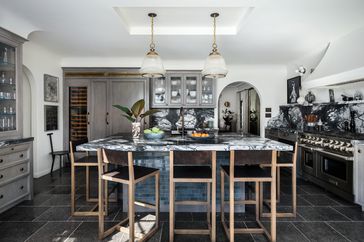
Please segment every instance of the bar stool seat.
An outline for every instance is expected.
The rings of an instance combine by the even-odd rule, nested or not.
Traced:
[[[237,178],[270,178],[271,176],[270,172],[267,170],[260,167],[256,165],[247,166],[249,165],[245,166],[234,166],[234,177]],[[228,165],[222,165],[221,168],[229,177],[230,174],[230,166]]]
[[[175,166],[174,169],[174,178],[187,179],[204,179],[208,178],[212,179],[212,171],[210,166]]]
[[[119,180],[126,183],[129,182],[129,169],[127,166],[123,166],[113,170],[111,170],[107,172],[102,175],[102,178],[108,180]],[[154,175],[159,172],[159,170],[154,168],[138,166],[134,165],[134,179],[137,180],[141,178],[145,178],[148,176]]]

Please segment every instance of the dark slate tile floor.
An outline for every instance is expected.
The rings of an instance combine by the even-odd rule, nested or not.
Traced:
[[[0,214],[0,241],[8,242],[27,241],[41,242],[46,241],[88,242],[97,241],[98,226],[97,217],[70,217],[70,176],[69,169],[65,168],[60,177],[57,171],[52,177],[48,175],[34,180],[35,195],[33,201],[25,201],[13,208]],[[277,224],[277,241],[364,241],[364,214],[359,206],[343,200],[304,180],[298,180],[297,196],[298,206],[298,213],[296,218],[279,218]],[[176,213],[176,227],[198,227],[205,226],[206,213]],[[282,175],[281,199],[277,209],[281,211],[287,211],[291,209],[290,204],[291,195],[290,180],[288,176]],[[77,176],[78,210],[83,211],[89,209],[92,204],[85,202],[85,175],[83,171],[79,171]],[[149,240],[153,242],[163,242],[168,241],[169,230],[168,221],[168,213],[161,213],[160,230]],[[247,205],[247,213],[236,213],[237,227],[255,227],[254,214],[254,207]],[[111,226],[127,216],[122,210],[121,204],[110,204],[110,214],[105,218],[106,226]],[[255,234],[236,235],[236,241],[268,241],[264,236]],[[198,242],[209,241],[209,236],[176,236],[174,241],[194,241]],[[117,233],[103,240],[107,241],[128,241],[126,234]],[[219,222],[221,217],[218,213],[217,241],[228,241]],[[263,218],[263,223],[269,226],[269,219]],[[142,217],[146,214],[140,213],[138,217]],[[92,188],[96,188],[96,184],[92,184]],[[95,195],[95,190],[90,192]],[[228,219],[228,213],[224,214]]]

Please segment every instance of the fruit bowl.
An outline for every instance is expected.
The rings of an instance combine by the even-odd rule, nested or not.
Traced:
[[[164,138],[165,133],[163,133],[165,132],[156,127],[151,128],[153,129],[148,129],[144,130],[144,137],[147,139],[160,139]]]
[[[193,135],[189,135],[190,138],[196,140],[207,140],[212,139],[214,138],[214,134],[205,134],[202,136],[196,136],[196,134],[191,134]]]

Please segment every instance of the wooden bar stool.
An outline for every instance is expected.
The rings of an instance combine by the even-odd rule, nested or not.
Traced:
[[[277,159],[277,201],[278,204],[280,200],[280,173],[281,169],[279,168],[291,168],[292,170],[292,177],[291,175],[292,181],[292,212],[278,212],[276,213],[277,217],[296,217],[297,205],[297,190],[296,183],[297,177],[296,170],[296,166],[298,151],[298,144],[296,141],[294,148],[294,152],[292,153],[287,152],[283,153],[284,152],[279,152]],[[261,209],[260,211],[261,217],[270,217],[270,213],[263,213],[263,206],[262,202],[264,201],[270,208],[269,201],[270,200],[264,200],[263,192],[263,188],[264,186],[262,182],[261,187],[260,197],[261,199]]]
[[[265,150],[257,151],[245,150],[247,151],[235,150],[230,150],[230,165],[222,165],[220,173],[221,177],[221,221],[225,232],[230,241],[234,242],[234,237],[235,233],[263,233],[272,241],[276,241],[276,219],[275,212],[276,206],[275,201],[276,189],[275,185],[276,169],[272,169],[270,172],[260,167],[261,164],[271,164],[271,167],[276,168],[276,151]],[[259,184],[262,182],[269,182],[272,184],[271,189],[271,199],[274,199],[272,204],[271,229],[270,234],[268,231],[260,221],[259,210],[259,194],[260,188]],[[260,227],[257,228],[242,228],[236,229],[234,226],[235,220],[234,216],[235,208],[234,209],[235,204],[245,205],[246,204],[252,204],[256,206],[256,221]],[[237,182],[250,182],[255,183],[255,200],[234,200],[234,184]],[[225,174],[228,178],[229,186],[229,200],[225,202],[224,193],[224,180]],[[225,222],[225,218],[224,213],[225,203],[229,203],[229,228]]]
[[[170,215],[169,219],[170,225],[170,242],[173,242],[175,234],[187,234],[210,235],[211,241],[216,241],[216,151],[170,151]],[[207,206],[207,218],[209,229],[175,229],[175,205],[200,205]],[[180,201],[175,201],[175,187],[176,183],[207,183],[207,197],[206,201],[194,201],[190,200]]]
[[[154,168],[138,166],[134,165],[133,154],[132,152],[128,152],[103,149],[99,149],[97,152],[98,157],[99,177],[99,239],[103,239],[111,234],[115,231],[123,232],[129,234],[129,241],[134,241],[135,237],[140,241],[145,241],[151,237],[159,228],[159,201],[160,197],[159,192],[160,170]],[[104,189],[107,185],[108,181],[125,184],[128,185],[128,217],[111,228],[105,231],[104,226],[104,203],[108,204],[106,199]],[[155,225],[148,231],[135,232],[135,205],[156,210],[155,211]],[[135,200],[135,188],[136,184],[152,177],[155,177],[155,204]],[[108,171],[108,164],[113,164],[119,166],[115,169]],[[129,221],[129,228],[120,226],[124,224]]]
[[[70,144],[71,168],[71,216],[98,216],[100,212],[95,211],[98,206],[98,198],[90,198],[90,167],[98,167],[98,161],[97,156],[93,155],[89,155],[89,152],[79,152],[75,151],[77,146],[89,141],[86,139],[75,141],[71,141]],[[75,199],[76,193],[76,167],[86,167],[86,202],[96,202],[95,206],[90,209],[92,210],[86,211],[76,211],[76,203]],[[75,154],[76,154],[84,153],[80,158],[76,159]],[[107,191],[107,187],[105,190]]]

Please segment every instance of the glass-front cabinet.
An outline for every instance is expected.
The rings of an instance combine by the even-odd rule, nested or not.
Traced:
[[[152,79],[152,92],[151,97],[152,105],[157,107],[158,106],[163,106],[167,105],[167,82],[165,77],[161,78],[158,78]]]
[[[215,88],[213,79],[202,79],[200,71],[168,71],[166,75],[165,79],[159,78],[151,79],[151,108],[178,108],[182,106],[186,107],[201,108],[214,108],[216,103],[215,96]]]
[[[213,105],[214,103],[214,84],[213,79],[207,78],[203,78],[201,82],[201,105]]]
[[[25,41],[21,38],[0,28],[0,138],[22,137],[21,115],[22,111],[21,98],[21,89],[22,85],[21,78],[21,44]]]
[[[170,85],[169,92],[169,106],[176,106],[181,107],[179,106],[183,105],[184,96],[183,83],[183,76],[178,74],[176,75],[172,74],[167,76]]]

